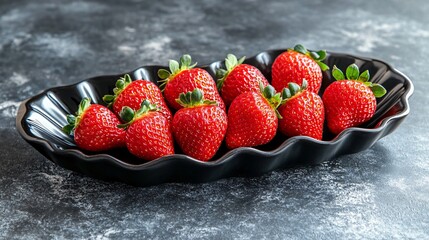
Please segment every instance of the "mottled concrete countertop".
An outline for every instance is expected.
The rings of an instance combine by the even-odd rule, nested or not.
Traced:
[[[429,64],[429,5],[426,0],[334,1],[312,0],[296,1],[185,1],[178,2],[129,0],[123,1],[79,0],[0,1],[0,239],[133,239],[137,238],[162,239],[429,239],[429,136],[428,132],[429,92],[428,68]],[[143,65],[164,64],[170,59],[177,59],[182,53],[189,53],[201,64],[225,58],[226,53],[251,56],[263,50],[290,47],[299,42],[312,49],[325,49],[381,59],[391,64],[411,78],[415,86],[410,115],[394,133],[382,139],[366,151],[341,157],[317,166],[302,167],[277,171],[255,178],[231,178],[204,184],[168,184],[147,188],[138,188],[119,183],[99,181],[59,167],[41,155],[20,137],[15,128],[15,116],[20,102],[48,88],[75,83],[91,76],[121,73]]]

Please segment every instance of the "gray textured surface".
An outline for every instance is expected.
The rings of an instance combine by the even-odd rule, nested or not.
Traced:
[[[297,239],[390,239],[394,238],[429,239],[429,151],[428,121],[429,101],[428,92],[429,38],[429,5],[424,1],[304,1],[297,2],[271,1],[249,1],[233,3],[229,1],[201,1],[169,3],[165,1],[80,1],[76,2],[39,0],[0,1],[0,71],[2,87],[0,91],[0,237],[6,239],[56,238],[115,239],[145,237],[152,239],[182,238]],[[142,65],[163,64],[170,58],[177,59],[182,53],[189,53],[202,64],[221,59],[229,52],[249,56],[268,49],[289,47],[299,42],[313,49],[324,49],[378,58],[390,63],[412,79],[416,90],[411,101],[412,113],[396,132],[381,140],[370,149],[357,154],[340,157],[322,165],[278,171],[256,178],[233,178],[205,184],[169,184],[148,188],[136,188],[119,183],[108,183],[92,179],[60,168],[43,157],[20,138],[13,125],[17,107],[21,101],[47,88],[74,83],[90,76],[124,72]]]

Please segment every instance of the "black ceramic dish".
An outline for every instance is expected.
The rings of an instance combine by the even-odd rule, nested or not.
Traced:
[[[317,164],[340,155],[354,153],[367,149],[379,139],[393,132],[410,112],[408,100],[413,91],[413,84],[407,77],[384,62],[377,60],[336,53],[328,53],[325,63],[329,66],[337,65],[341,69],[345,69],[350,63],[355,63],[363,70],[369,69],[372,81],[382,84],[387,90],[387,94],[378,101],[377,111],[372,119],[361,127],[347,129],[335,137],[326,130],[322,142],[308,137],[297,137],[287,138],[279,134],[269,144],[254,148],[245,147],[228,151],[223,145],[211,162],[202,162],[180,153],[162,158],[149,162],[144,162],[131,155],[126,149],[119,149],[101,153],[83,151],[76,147],[71,137],[63,133],[61,129],[66,123],[66,114],[75,112],[82,97],[90,97],[95,103],[102,103],[102,96],[110,92],[120,75],[94,77],[72,85],[49,89],[36,96],[26,100],[21,104],[17,115],[16,126],[22,137],[45,156],[62,167],[101,179],[119,181],[138,186],[146,186],[169,182],[206,182],[232,176],[257,176],[274,170],[298,165]],[[274,60],[283,50],[264,51],[244,62],[258,67],[270,81],[271,67]],[[158,79],[156,72],[162,66],[145,66],[129,73],[133,79],[147,79],[156,83]],[[215,69],[224,63],[220,61],[202,67],[214,76]],[[331,75],[325,72],[321,93],[331,81]]]

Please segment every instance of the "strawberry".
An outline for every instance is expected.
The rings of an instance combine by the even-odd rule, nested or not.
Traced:
[[[322,139],[324,119],[324,107],[323,102],[320,96],[310,91],[306,90],[307,82],[304,78],[301,88],[298,84],[290,82],[287,88],[283,88],[282,95],[283,100],[281,105],[278,110],[282,117],[279,121],[279,131],[290,137],[295,136],[308,136],[320,140]]]
[[[225,106],[217,90],[215,82],[210,74],[202,68],[194,68],[196,63],[191,65],[191,55],[183,55],[180,59],[180,64],[174,60],[169,60],[169,65],[170,71],[163,69],[159,69],[158,73],[165,98],[170,107],[177,110],[183,107],[175,100],[179,98],[180,93],[185,93],[191,91],[198,87],[203,93],[207,100],[216,101],[221,108],[225,111]]]
[[[202,161],[208,161],[213,157],[219,148],[227,130],[227,116],[224,110],[217,106],[216,102],[209,100],[205,100],[203,97],[203,93],[200,89],[196,88],[192,92],[182,93],[176,101],[184,107],[177,111],[172,120],[172,129],[174,138],[185,154]]]
[[[385,95],[386,91],[381,85],[374,83],[368,82],[370,77],[368,69],[359,75],[359,67],[355,64],[351,64],[346,71],[346,78],[341,70],[334,66],[332,73],[333,77],[337,80],[328,86],[325,91],[322,98],[325,106],[327,122],[328,127],[332,133],[337,134],[347,128],[357,126],[369,120],[374,115],[376,108],[376,99]]]
[[[326,51],[322,50],[315,52],[310,52],[303,45],[298,44],[294,48],[280,54],[275,60],[272,66],[272,81],[271,83],[275,89],[279,92],[288,87],[288,82],[294,82],[302,86],[302,80],[306,79],[308,83],[307,90],[317,94],[320,89],[323,77],[321,72],[330,69],[327,65],[322,62],[326,56]]]
[[[229,108],[228,113],[228,127],[226,137],[226,146],[231,149],[239,147],[250,146],[256,146],[265,144],[272,140],[276,133],[278,125],[278,113],[276,110],[282,100],[280,93],[276,93],[273,87],[270,85],[264,88],[260,83],[260,92],[244,92],[234,99]]]
[[[259,70],[259,69],[251,65],[243,64],[245,57],[240,58],[239,60],[232,54],[228,54],[225,60],[225,64],[226,70],[220,68],[216,71],[216,75],[218,79],[217,86],[220,92],[222,98],[226,106],[229,106],[236,97],[243,92],[250,91],[259,92],[259,82],[261,82],[265,88],[269,84],[267,80],[264,76]]]
[[[98,104],[91,104],[91,98],[83,98],[79,105],[76,115],[67,115],[67,119],[68,125],[64,126],[63,130],[65,133],[74,135],[74,139],[78,147],[91,151],[102,151],[124,146],[125,144],[125,131],[116,126],[121,123],[117,116],[106,107]]]
[[[139,109],[142,102],[146,99],[160,107],[160,110],[170,122],[172,115],[165,102],[161,92],[159,88],[153,83],[149,81],[145,80],[138,80],[132,81],[130,75],[126,74],[125,76],[117,80],[115,88],[113,90],[114,95],[104,95],[103,100],[108,103],[108,107],[112,107],[113,111],[119,116],[119,114],[123,107],[127,106],[135,110]]]
[[[121,128],[126,128],[126,145],[129,152],[138,157],[149,161],[168,155],[174,154],[174,144],[170,127],[170,122],[159,110],[156,105],[152,104],[147,100],[144,100],[141,104],[141,108],[136,111],[131,108],[126,106],[121,110],[120,115],[125,124],[120,125]]]

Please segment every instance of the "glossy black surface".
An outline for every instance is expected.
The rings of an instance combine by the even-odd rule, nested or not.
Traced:
[[[90,97],[95,103],[102,103],[102,96],[108,93],[114,86],[115,82],[122,74],[90,78],[74,85],[49,89],[38,95],[23,102],[19,108],[16,121],[18,130],[22,137],[50,160],[65,168],[102,179],[120,181],[133,185],[146,186],[169,182],[207,182],[231,176],[257,176],[278,169],[299,165],[317,164],[340,155],[358,152],[370,147],[378,140],[396,129],[409,112],[408,98],[413,93],[413,85],[408,78],[382,61],[336,53],[329,53],[325,62],[331,67],[335,65],[344,70],[350,63],[355,63],[363,70],[368,69],[372,75],[371,81],[384,85],[388,92],[383,98],[378,99],[377,111],[372,119],[358,128],[349,128],[335,137],[325,129],[323,142],[306,137],[287,138],[279,134],[269,144],[254,148],[240,148],[229,151],[223,145],[212,161],[205,163],[184,155],[178,150],[177,154],[165,157],[149,162],[144,162],[133,156],[125,148],[101,153],[94,153],[83,151],[77,148],[71,137],[64,134],[60,128],[66,124],[65,114],[76,112],[78,104],[83,97]],[[285,49],[263,52],[245,61],[259,68],[269,80],[272,61]],[[156,73],[160,66],[144,66],[130,73],[133,79],[146,79],[157,83],[158,79]],[[223,62],[215,62],[203,67],[212,75]],[[331,76],[325,73],[320,95],[331,81]]]

